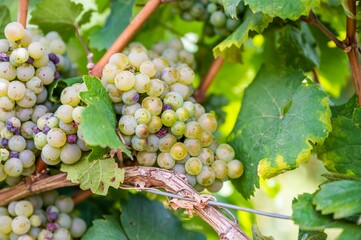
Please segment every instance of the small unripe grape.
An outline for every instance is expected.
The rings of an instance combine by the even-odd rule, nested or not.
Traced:
[[[141,151],[137,153],[136,157],[139,164],[145,166],[152,166],[156,163],[157,159],[157,155],[156,153],[152,153],[143,151]]]
[[[148,124],[149,129],[149,133],[157,133],[160,129],[161,131],[162,126],[163,126],[161,118],[158,116],[153,116],[152,115],[151,120]]]
[[[166,94],[163,100],[164,104],[168,104],[173,107],[172,108],[173,110],[177,110],[179,108],[183,105],[183,99],[181,95],[179,93],[175,92],[170,92]]]
[[[11,225],[12,223],[12,218],[6,215],[1,215],[0,218],[0,233],[7,234],[11,233],[12,231]]]
[[[163,112],[161,116],[162,122],[165,126],[170,127],[174,125],[177,120],[177,116],[175,112],[172,110],[167,110]]]
[[[213,26],[217,27],[221,27],[225,25],[226,21],[226,17],[224,13],[221,11],[215,11],[217,12],[213,12],[210,17],[210,22]]]
[[[157,158],[157,163],[159,166],[160,167],[166,169],[171,169],[175,164],[175,160],[171,155],[170,153],[159,153],[158,157]]]
[[[202,170],[196,177],[198,183],[203,186],[210,186],[215,180],[215,173],[213,169],[209,166],[204,166],[203,165]]]
[[[222,160],[226,162],[229,162],[234,159],[235,153],[233,148],[228,144],[221,144],[217,147],[216,152],[216,154],[217,158]]]
[[[228,174],[227,163],[222,160],[217,160],[212,163],[212,167],[215,173],[217,179],[222,179],[226,178]]]
[[[138,125],[139,124],[148,124],[150,122],[151,118],[151,114],[148,110],[144,108],[141,108],[139,109],[135,112],[134,117]]]
[[[195,175],[199,174],[202,170],[202,163],[199,158],[193,157],[192,157],[188,159],[185,164],[185,169],[188,174]]]
[[[22,200],[17,202],[14,209],[15,213],[17,216],[21,216],[30,217],[33,213],[34,209],[32,203],[26,200]]]
[[[180,142],[177,142],[171,147],[170,152],[171,156],[176,160],[180,160],[184,159],[187,154],[187,148],[185,144]]]
[[[176,136],[182,136],[184,134],[186,127],[185,128],[185,123],[181,121],[176,121],[171,128],[171,132]]]
[[[240,178],[238,177],[242,176],[244,169],[242,162],[239,162],[241,161],[235,159],[227,163],[228,171],[228,177],[235,179],[236,178]]]
[[[189,111],[184,107],[181,107],[176,110],[177,119],[184,122],[185,121],[190,117]]]

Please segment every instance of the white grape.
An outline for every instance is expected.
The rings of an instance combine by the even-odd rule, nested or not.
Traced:
[[[34,210],[33,206],[30,201],[25,200],[21,200],[16,203],[14,210],[16,215],[18,216],[22,216],[29,217],[33,214]]]
[[[20,176],[23,172],[23,165],[21,161],[17,158],[11,158],[7,160],[4,165],[4,171],[7,175],[12,177],[16,177]]]
[[[37,69],[35,75],[41,79],[44,85],[48,85],[52,83],[54,80],[54,72],[52,68],[48,66],[44,66],[42,67]]]
[[[23,216],[18,216],[14,218],[11,225],[12,227],[12,231],[16,234],[21,235],[27,233],[30,229],[31,226],[30,221],[27,217]]]
[[[55,113],[55,117],[56,115],[61,121],[65,123],[69,123],[73,121],[72,115],[73,107],[69,105],[61,105],[57,110]]]
[[[0,218],[0,233],[7,234],[8,234],[12,232],[11,223],[12,225],[12,218],[8,216],[4,215],[1,215]]]
[[[6,96],[8,91],[9,81],[5,79],[1,78],[0,79],[0,96]]]
[[[26,92],[26,88],[25,84],[21,82],[16,80],[17,81],[12,81],[9,83],[8,90],[8,94],[9,98],[13,99],[13,100],[17,101],[21,99],[25,96]]]
[[[25,84],[27,88],[36,94],[37,94],[41,93],[44,87],[44,85],[42,81],[39,77],[33,76],[30,80],[25,83],[27,84]]]
[[[25,29],[24,28],[20,23],[16,22],[10,22],[12,23],[8,23],[5,27],[4,32],[6,38],[12,41],[16,41],[19,40],[24,37],[25,33]]]
[[[39,42],[33,42],[28,45],[28,50],[30,57],[32,57],[35,61],[35,59],[39,59],[43,57],[46,53],[46,49],[45,45]]]
[[[24,168],[28,168],[34,165],[36,159],[34,154],[31,150],[27,150],[27,149],[19,153],[19,159],[22,163],[24,167]]]
[[[0,78],[6,79],[6,80],[10,81],[15,79],[16,77],[16,68],[9,62],[0,62]]]
[[[33,107],[36,103],[37,99],[37,96],[31,90],[27,89],[26,88],[25,96],[16,102],[20,107],[27,108]]]
[[[20,64],[24,63],[28,60],[29,56],[28,50],[25,48],[17,48],[15,49],[14,49],[10,56],[10,57],[15,63]]]
[[[67,143],[61,148],[60,159],[63,163],[69,164],[73,164],[80,160],[82,152],[80,148],[79,148],[77,144],[69,144]]]

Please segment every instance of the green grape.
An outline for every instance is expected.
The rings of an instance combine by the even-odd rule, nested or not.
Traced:
[[[193,157],[198,156],[202,151],[202,147],[201,142],[197,139],[192,139],[188,138],[184,140],[184,144],[186,145],[188,154]]]
[[[175,112],[176,111],[171,110],[167,110],[162,113],[161,118],[163,125],[168,126],[166,127],[170,127],[174,125],[177,120],[177,116]]]
[[[18,235],[26,234],[30,229],[31,225],[30,226],[30,221],[27,217],[23,216],[17,216],[12,220],[11,227],[13,232]]]
[[[79,161],[81,157],[82,153],[82,152],[78,145],[76,144],[72,144],[66,143],[62,148],[61,146],[60,155],[59,157],[62,162],[66,164],[73,164]]]
[[[148,56],[147,56],[146,52],[142,51],[136,52],[135,50],[128,55],[128,57],[130,64],[131,64],[138,69],[139,69],[141,64],[144,62],[149,60]]]
[[[23,165],[21,161],[17,158],[11,158],[7,160],[4,165],[4,171],[7,175],[12,177],[16,177],[20,176],[23,172]]]
[[[38,240],[44,240],[53,239],[53,233],[51,231],[44,229],[43,229],[39,232],[38,236]]]
[[[155,133],[159,131],[162,127],[163,126],[161,118],[158,116],[153,116],[152,115],[151,120],[148,124],[149,133]]]
[[[58,160],[60,156],[61,150],[60,148],[51,146],[50,144],[46,144],[42,149],[42,156],[46,159],[50,161],[56,161]]]
[[[12,225],[12,218],[8,216],[4,215],[1,215],[0,218],[0,233],[7,234],[8,234],[12,232],[11,223]]]
[[[73,122],[67,123],[65,123],[61,121],[59,121],[59,128],[64,131],[64,133],[68,135],[71,134],[78,134],[76,133],[80,131],[80,129],[79,131],[77,127]]]
[[[10,57],[15,63],[20,64],[24,63],[28,60],[29,56],[28,50],[25,48],[17,48],[13,50],[10,56]]]
[[[210,150],[212,149],[206,148],[202,148],[202,150],[200,154],[199,153],[198,157],[201,161],[203,164],[204,165],[210,166],[214,161],[214,153]]]
[[[28,81],[34,76],[35,72],[35,68],[30,64],[24,63],[17,67],[16,72],[17,70],[17,79],[19,79],[21,81],[26,82]]]
[[[6,96],[8,91],[9,81],[5,79],[1,78],[0,79],[0,96]]]
[[[41,225],[42,221],[41,217],[37,215],[32,215],[29,219],[32,227],[39,227]]]
[[[177,82],[171,85],[170,84],[169,91],[171,92],[175,92],[181,95],[182,99],[188,99],[191,94],[190,87],[192,86],[188,85],[188,86]]]
[[[223,186],[223,182],[217,179],[214,182],[214,183],[207,187],[207,189],[208,191],[213,193],[217,192],[221,190]]]
[[[155,64],[155,65],[157,69],[157,72],[155,76],[159,78],[161,77],[161,74],[164,69],[170,66],[170,65],[169,61],[166,58],[162,57],[158,57],[160,58],[156,58],[151,61]]]
[[[177,141],[177,140],[174,135],[170,134],[166,134],[164,137],[160,138],[159,143],[159,150],[162,152],[170,152],[170,151],[172,147]]]
[[[65,228],[58,228],[53,234],[53,240],[72,240],[72,236],[69,230]],[[73,228],[73,234],[78,235],[80,234],[80,236],[84,234],[80,231],[76,229],[75,231]],[[79,226],[82,227],[84,226]],[[85,230],[84,231],[85,233]]]
[[[13,100],[6,96],[2,96],[1,98],[0,96],[0,108],[6,110],[4,111],[9,111],[13,110],[15,105],[14,100]]]
[[[44,85],[48,85],[52,83],[54,80],[54,70],[49,66],[42,66],[36,70],[35,75],[41,79]]]
[[[152,166],[156,163],[157,159],[157,153],[147,152],[143,151],[139,151],[136,156],[138,163],[143,166]]]
[[[38,209],[42,207],[43,205],[43,201],[40,195],[33,195],[28,197],[27,196],[26,200],[30,201],[34,208],[34,209]]]
[[[112,63],[111,64],[109,59],[109,63],[106,64],[103,68],[102,72],[102,76],[101,80],[108,82],[106,83],[114,84],[114,79],[118,71],[117,65]]]
[[[185,158],[187,154],[187,148],[185,144],[180,142],[177,142],[171,147],[170,152],[171,156],[176,160],[181,160]]]
[[[120,115],[131,115],[133,116],[138,109],[142,107],[141,106],[139,103],[136,103],[132,105],[124,105],[122,108],[122,114]]]
[[[7,175],[4,169],[4,167],[1,163],[0,165],[0,182],[4,181],[7,177]]]
[[[17,203],[17,201],[12,201],[14,202],[9,203],[8,207],[8,211],[9,215],[15,217],[16,215],[15,210],[15,206]]]
[[[50,130],[47,134],[47,141],[49,145],[53,147],[58,148],[62,147],[66,143],[67,139],[66,135],[63,130],[62,130],[59,128],[53,128],[55,129],[50,129]]]
[[[45,45],[39,42],[33,42],[29,44],[28,48],[29,56],[33,58],[34,59],[39,59],[43,57],[46,53],[46,49]]]
[[[73,109],[72,113],[72,117],[73,119],[76,123],[80,123],[82,122],[82,118],[81,115],[85,108],[86,107],[81,106],[77,106]]]
[[[58,196],[60,197],[56,198],[55,205],[59,210],[60,212],[65,213],[69,213],[73,211],[74,207],[74,202],[71,197],[65,196]]]
[[[200,140],[202,147],[207,147],[211,145],[213,141],[213,136],[211,132],[206,130],[203,130],[200,137]]]
[[[135,128],[136,130],[137,123],[134,117],[130,115],[123,115],[120,119],[118,125],[121,132],[126,135],[133,135],[135,132]]]
[[[42,198],[45,206],[53,205],[58,197],[59,195],[57,191],[53,190],[54,191],[50,191],[42,193]]]
[[[20,236],[16,236],[17,238],[17,240],[34,240],[34,239],[31,235],[25,234]]]
[[[166,94],[163,100],[164,104],[169,104],[172,108],[173,110],[177,110],[179,108],[183,105],[183,98],[179,93],[175,92],[170,92]]]
[[[15,213],[17,216],[21,216],[30,217],[33,213],[34,209],[32,203],[26,200],[22,200],[17,202],[14,209]]]
[[[117,103],[122,101],[122,92],[113,84],[108,84],[105,86],[105,90],[107,91],[109,97],[113,103]]]
[[[136,78],[132,72],[128,71],[121,71],[117,73],[114,79],[114,82],[117,88],[122,91],[127,91],[133,88],[136,83]]]
[[[140,73],[135,76],[135,82],[134,89],[139,93],[144,93],[148,91],[149,91],[150,87],[150,80],[149,76],[141,73]]]
[[[186,174],[186,170],[185,169],[184,164],[178,163],[176,163],[171,170],[172,170],[177,173],[180,174],[186,175],[184,174]]]
[[[186,128],[184,122],[180,121],[176,121],[171,128],[171,132],[176,136],[183,136],[184,133]]]
[[[191,175],[195,175],[199,174],[202,170],[202,163],[199,158],[195,157],[192,157],[188,159],[185,164],[185,169],[187,173]]]
[[[161,100],[159,98],[155,97],[147,97],[143,99],[142,103],[142,107],[149,111],[151,115],[156,116],[162,113],[163,104]]]
[[[162,80],[169,85],[170,85],[178,81],[179,77],[179,73],[178,72],[175,68],[171,67],[166,67],[168,68],[164,68],[162,72],[161,79]]]
[[[226,178],[228,174],[227,163],[222,160],[217,160],[213,162],[211,166],[213,169],[215,173],[216,178],[218,179],[222,179]]]
[[[226,17],[224,13],[222,12],[224,11],[215,11],[217,12],[213,12],[210,17],[210,20],[209,20],[212,25],[216,27],[221,27],[225,25],[226,21]]]
[[[178,62],[178,54],[176,50],[171,48],[166,48],[162,51],[161,55],[167,59],[171,62]],[[167,68],[163,70],[162,75],[163,77],[163,74],[168,75],[167,70],[168,72]],[[165,81],[165,82],[169,83],[166,81]],[[171,74],[173,74],[172,72]],[[171,81],[173,81],[172,79]]]
[[[202,131],[202,127],[201,126],[198,122],[193,121],[186,123],[186,130],[184,134],[185,137],[190,138],[199,139],[201,135]]]
[[[53,129],[54,128],[58,128],[59,124],[59,119],[57,117],[53,116],[51,116],[46,122],[46,124],[48,127]]]
[[[25,84],[19,81],[15,80],[16,81],[11,81],[8,86],[8,97],[13,100],[17,101],[21,99],[25,96],[26,92],[26,88]]]
[[[5,80],[11,81],[15,79],[16,77],[16,68],[9,62],[0,62],[0,78],[7,79]]]
[[[162,95],[164,91],[165,87],[163,82],[161,80],[157,79],[151,79],[150,82],[150,87],[148,91],[146,92],[147,94],[148,95],[152,97],[158,97]]]
[[[159,148],[159,137],[158,137],[154,134],[152,134],[147,137],[147,143],[146,152],[157,152]]]
[[[116,65],[116,67],[122,70],[123,70],[128,66],[129,62],[128,57],[124,54],[120,53],[116,53],[112,55],[109,60],[109,63]]]
[[[230,161],[227,163],[228,171],[228,177],[233,179],[241,177],[244,171],[244,168],[242,162],[239,162],[241,161],[235,159],[235,160]]]
[[[169,169],[173,168],[175,164],[175,160],[171,155],[170,153],[159,153],[158,157],[157,158],[157,163],[159,166],[160,167],[165,169]]]
[[[85,233],[86,229],[86,225],[85,221],[80,218],[75,217],[75,218],[72,219],[72,224],[70,230],[71,236],[75,238],[79,238]]]
[[[62,55],[64,54],[66,50],[66,46],[62,39],[55,39],[51,41],[49,47],[51,52],[55,54]]]
[[[136,103],[137,101],[138,103],[139,98],[139,94],[135,89],[131,89],[122,93],[122,100],[125,104],[132,105]]]
[[[205,113],[201,115],[200,115],[198,119],[197,120],[200,125],[201,125],[204,130],[207,130],[213,133],[214,132],[216,131],[217,127],[217,121],[214,115],[213,115],[209,113]]]
[[[69,87],[64,88],[61,93],[60,98],[61,103],[63,104],[67,104],[73,107],[75,107],[80,103],[79,90],[72,86],[67,86]]]
[[[56,223],[60,226],[64,228],[69,229],[71,226],[72,219],[71,218],[68,214],[64,213],[59,213],[58,217],[56,221]]]
[[[8,211],[6,207],[0,207],[0,216],[5,216],[9,215]]]
[[[195,103],[194,104],[194,105],[195,110],[194,115],[197,120],[201,115],[205,113],[205,109],[204,108],[201,104]]]
[[[189,119],[190,115],[188,110],[184,107],[181,107],[176,110],[177,119],[184,122]]]
[[[157,69],[155,64],[151,61],[146,61],[142,63],[141,63],[140,67],[140,71],[141,73],[146,75],[151,78],[152,77],[156,74]]]
[[[65,123],[69,123],[73,121],[72,114],[74,108],[72,106],[65,104],[66,105],[62,105],[56,110],[55,115],[55,116],[59,118],[59,120]]]
[[[225,162],[229,162],[234,159],[235,153],[233,148],[228,144],[220,144],[217,148],[215,152],[216,154],[217,159],[219,159],[225,161]]]
[[[196,176],[197,182],[201,185],[206,187],[212,185],[215,180],[215,173],[213,169],[209,166],[203,166],[201,172]]]
[[[34,143],[37,149],[41,150],[47,143],[46,137],[47,138],[46,134],[42,133],[44,132],[40,132],[38,133],[34,136]]]
[[[138,109],[134,114],[134,117],[138,125],[139,124],[148,124],[150,122],[151,118],[151,114],[148,110],[144,108],[142,108]]]
[[[34,239],[38,239],[39,234],[41,230],[40,228],[36,227],[31,227],[30,231],[28,232]]]
[[[213,12],[217,11],[217,5],[214,3],[209,3],[207,6],[207,10],[209,13],[213,13]]]
[[[149,129],[148,125],[144,124],[140,124],[136,126],[135,132],[136,136],[140,138],[144,138],[148,137],[149,133]]]
[[[140,138],[136,136],[133,136],[131,140],[131,144],[133,149],[137,151],[144,151],[146,149],[147,145],[147,140],[144,138]],[[139,163],[139,160],[138,161]]]

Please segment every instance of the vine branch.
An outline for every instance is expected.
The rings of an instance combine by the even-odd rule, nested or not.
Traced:
[[[206,75],[202,81],[199,87],[196,92],[195,91],[194,97],[198,103],[203,103],[206,97],[206,93],[208,89],[214,80],[216,76],[216,75],[221,68],[224,62],[224,59],[221,57],[217,57],[212,63]]]
[[[141,27],[145,21],[149,18],[162,2],[162,0],[149,0],[139,13],[134,17],[130,23],[119,36],[108,50],[99,61],[95,64],[93,69],[90,72],[91,75],[101,77],[102,73],[102,70],[104,66],[108,61],[111,55],[120,51],[125,47],[134,36]]]
[[[357,26],[356,25],[356,1],[352,0],[347,0],[347,5],[349,9],[353,16],[347,16],[346,21],[346,35],[345,44],[349,47],[349,51],[347,52],[350,64],[353,80],[354,80],[355,90],[358,97],[358,102],[360,106],[361,104],[361,71],[359,59],[357,32],[356,31]]]
[[[23,25],[24,28],[26,28],[27,19],[27,15],[28,11],[29,0],[19,0],[18,3],[18,22]]]
[[[150,187],[155,188],[163,188],[168,191],[185,197],[189,197],[198,201],[193,206],[193,210],[208,223],[211,225],[221,238],[219,239],[230,240],[234,239],[245,240],[249,239],[243,232],[236,223],[227,218],[212,206],[199,204],[199,200],[201,197],[198,192],[188,185],[187,180],[171,171],[157,168],[147,167],[125,167],[126,171],[124,183],[134,186]],[[25,180],[16,186],[4,189],[0,191],[0,207],[11,202],[31,195],[59,188],[64,187],[77,185],[66,179],[66,173],[61,173],[53,176],[38,178],[31,182]],[[182,202],[186,200],[178,200]]]

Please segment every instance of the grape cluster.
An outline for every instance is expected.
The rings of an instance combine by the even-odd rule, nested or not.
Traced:
[[[37,29],[24,29],[22,25],[16,22],[13,22],[6,25],[4,32],[6,39],[0,39],[0,148],[0,182],[4,181],[10,185],[17,183],[22,175],[25,176],[32,174],[34,170],[34,162],[39,153],[36,148],[34,142],[34,129],[39,130],[36,125],[40,118],[46,114],[52,109],[52,105],[47,101],[48,93],[46,86],[60,78],[60,72],[69,70],[70,66],[69,59],[64,55],[66,50],[65,44],[57,32],[50,32],[43,36]]]
[[[35,195],[23,200],[11,202],[7,207],[0,207],[0,239],[5,240],[9,239],[28,240],[32,240],[36,239],[41,240],[69,240],[79,238],[86,232],[86,224],[84,220],[73,214],[74,204],[72,198],[65,196],[59,196],[56,191],[51,191],[41,194],[43,195]]]
[[[224,11],[222,0],[181,0],[176,2],[176,6],[175,11],[179,13],[184,20],[189,21],[202,21],[206,23],[205,28],[205,32],[208,36],[212,36],[216,35],[224,37],[229,35],[232,32],[239,26],[241,22],[240,20],[245,11],[245,5],[241,1],[237,8],[237,15],[238,19],[233,19],[228,13]]]
[[[234,159],[235,155],[233,148],[227,144],[218,144],[213,135],[217,128],[217,121],[214,115],[205,112],[204,107],[196,102],[192,97],[193,91],[193,82],[195,75],[192,69],[186,63],[193,64],[192,57],[181,58],[180,54],[183,48],[181,41],[173,40],[172,45],[178,47],[173,52],[163,43],[155,45],[151,51],[147,51],[140,43],[133,43],[125,52],[113,54],[104,68],[101,80],[111,99],[114,103],[115,110],[119,115],[119,130],[125,142],[134,152],[138,164],[145,166],[156,166],[166,169],[171,169],[186,175],[190,184],[200,190],[206,187],[211,191],[217,191],[222,187],[223,181],[229,178],[233,179],[241,176],[243,172],[243,165],[239,160]],[[184,50],[183,56],[192,55]],[[165,56],[171,57],[171,61]]]

